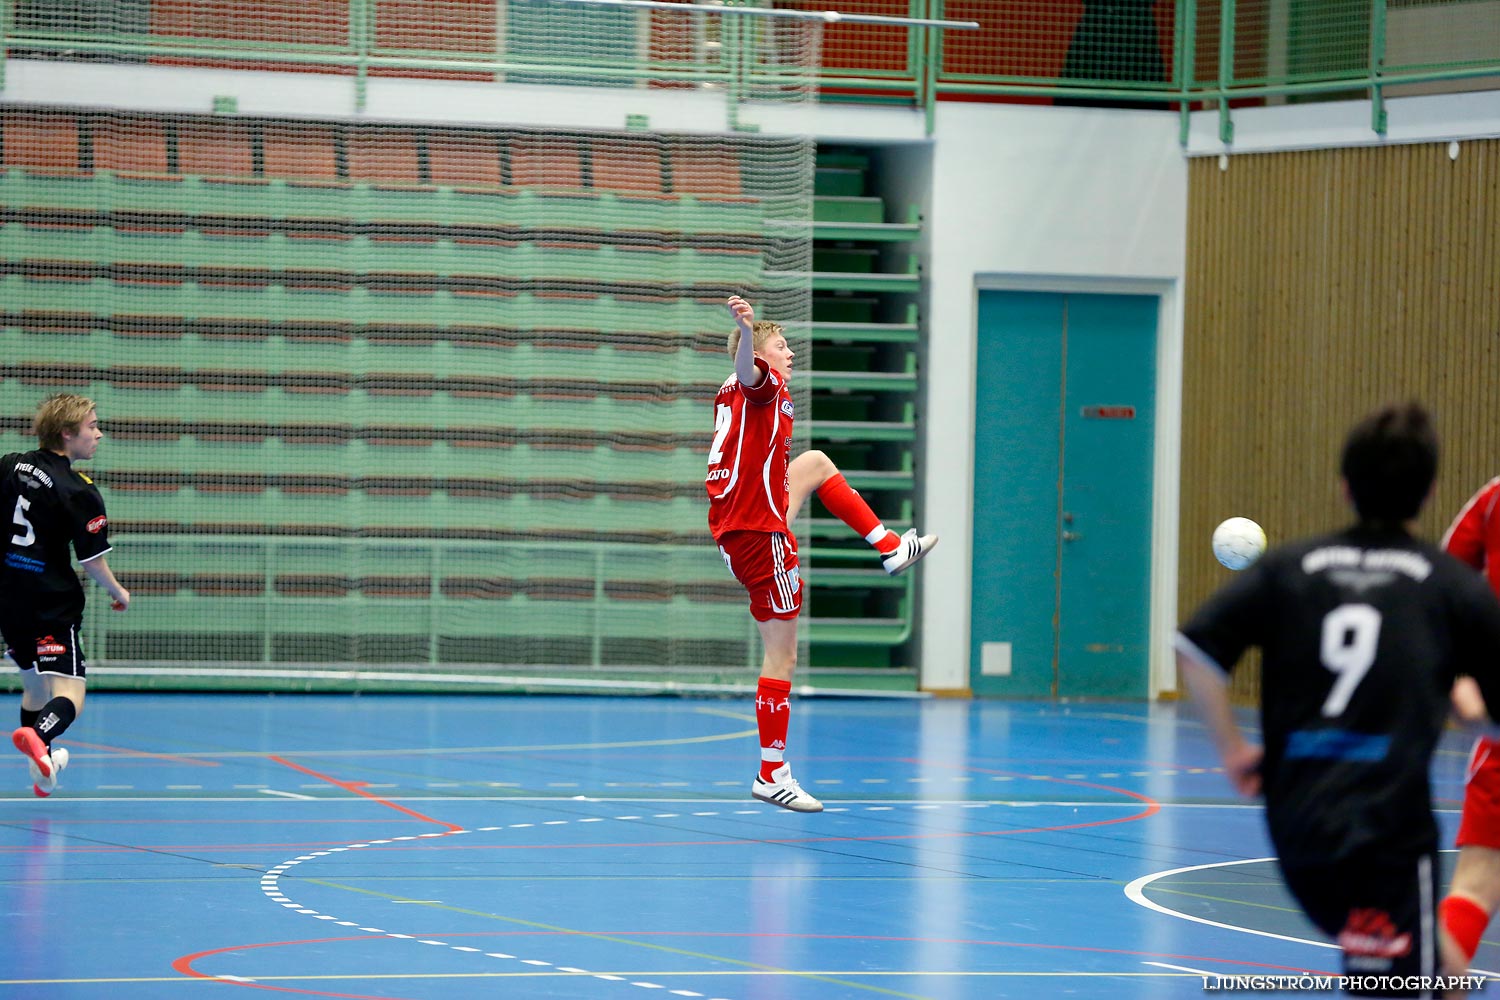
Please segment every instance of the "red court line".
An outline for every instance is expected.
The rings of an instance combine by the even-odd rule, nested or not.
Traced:
[[[1075,830],[1142,820],[1161,812],[1160,803],[1146,796],[1127,790],[1072,780],[1050,778],[1045,780],[1115,791],[1146,803],[1147,808],[1128,816],[1100,820],[1026,828],[860,836],[781,838],[754,838],[755,842],[777,844],[882,842],[993,837]],[[461,845],[446,843],[440,848],[435,845],[403,845],[389,849],[496,850],[562,850],[705,846],[710,847],[742,846],[746,841],[739,839],[716,840],[579,843],[575,844],[527,844]],[[106,853],[147,849],[191,849],[203,851],[269,847],[303,849],[343,843],[335,841],[302,844],[186,845],[141,845],[124,848],[64,848],[67,853]],[[278,757],[272,759],[425,822],[443,826],[456,833],[465,827],[436,820],[363,790],[358,782],[342,782]],[[0,854],[38,852],[44,848],[0,848]]]
[[[274,826],[313,825],[334,825],[347,824],[366,825],[370,822],[368,816],[343,818],[308,819],[275,818],[253,819],[235,816],[227,819],[175,818],[149,819],[81,819],[68,817],[69,827],[96,826],[127,826],[138,825],[158,827],[177,825],[233,825],[237,827],[260,825]],[[185,798],[179,801],[197,801]]]
[[[343,781],[313,770],[279,756],[272,755],[270,759],[283,765],[326,782],[330,784],[425,822],[445,827],[449,832],[457,832],[463,830],[462,826],[434,819],[418,812],[371,793],[365,789],[366,782],[350,781]]]
[[[204,951],[180,957],[172,962],[172,968],[183,975],[194,978],[211,980],[225,984],[272,991],[338,998],[346,1000],[398,1000],[390,996],[376,997],[372,996],[301,989],[238,981],[200,972],[194,968],[192,963],[198,959],[218,954],[269,947],[280,947],[294,945],[382,939],[379,935],[300,940],[241,945]]]
[[[625,937],[728,937],[859,941],[961,945],[1067,951],[1215,962],[1313,975],[1335,975],[1339,973],[1276,964],[1211,956],[1184,955],[1092,946],[976,939],[962,939],[885,935],[847,935],[779,932],[642,931],[638,930],[622,931],[593,930],[565,932],[533,932],[566,936],[571,933]],[[496,932],[523,935],[526,931]],[[468,935],[447,933],[446,937],[459,937]]]
[[[1088,953],[1211,963],[1308,975],[1336,975],[1332,972],[1216,956],[1191,955],[1076,945],[1004,941],[880,935],[844,935],[767,932],[628,931],[537,931],[432,932],[430,936],[453,938],[499,937],[594,937],[602,934],[617,937],[700,937],[762,939],[831,940],[958,945]],[[264,948],[274,948],[304,945],[388,940],[385,935],[360,935],[343,937],[256,943],[208,950],[179,957],[171,963],[174,970],[189,977],[266,990],[358,1000],[397,1000],[393,998],[307,990],[225,979],[198,970],[193,966],[197,960],[220,954]],[[800,975],[795,971],[787,971],[787,975]]]
[[[302,851],[344,846],[351,842],[345,839],[326,841],[284,843],[280,842],[224,843],[138,844],[115,846],[11,846],[0,847],[0,855],[57,854],[82,855],[94,854],[133,853],[143,851],[194,851],[201,852],[224,851],[240,851],[266,849]],[[231,824],[233,820],[224,820],[224,824]],[[367,818],[364,822],[367,826],[371,821]]]
[[[162,754],[116,747],[106,745],[81,742],[70,739],[68,745],[94,750],[98,750],[121,755],[128,757],[151,759],[185,764],[193,766],[214,767],[223,766],[220,762],[168,754]]]

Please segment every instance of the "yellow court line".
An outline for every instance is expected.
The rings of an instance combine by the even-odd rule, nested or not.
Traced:
[[[1171,894],[1221,903],[1228,905],[1265,909],[1283,913],[1298,914],[1302,912],[1299,908],[1252,902],[1245,900],[1203,893],[1196,893],[1154,884],[1152,888],[1154,894]],[[1251,885],[1257,883],[1236,883],[1242,885]],[[1263,886],[1272,883],[1258,883]]]
[[[839,985],[911,1000],[930,1000],[916,995],[853,982],[827,978],[820,975],[761,965],[712,954],[574,929],[443,904],[419,903],[415,906],[498,921],[523,927],[557,933],[580,939],[600,941],[706,961],[715,962],[782,975],[829,982]],[[399,899],[404,897],[317,879],[299,878],[300,883],[317,885],[387,900]]]

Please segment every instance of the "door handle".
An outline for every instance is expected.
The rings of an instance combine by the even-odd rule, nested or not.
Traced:
[[[1066,542],[1071,542],[1076,540],[1081,537],[1080,533],[1071,531],[1065,531],[1062,532],[1062,539]]]

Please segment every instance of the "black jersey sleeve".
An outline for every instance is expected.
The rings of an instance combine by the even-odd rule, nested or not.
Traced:
[[[1269,554],[1238,575],[1204,602],[1180,629],[1181,636],[1229,674],[1247,648],[1262,644],[1264,628],[1270,617],[1270,582],[1273,571]]]
[[[20,453],[11,453],[0,456],[0,480],[3,480],[11,475],[19,461]]]
[[[1478,684],[1493,719],[1500,710],[1500,603],[1483,575],[1466,571],[1458,574],[1454,594],[1455,613],[1452,628],[1456,671],[1473,677]]]
[[[67,504],[74,551],[79,561],[84,562],[102,555],[111,548],[108,537],[108,522],[102,498],[96,488],[91,485],[86,488],[77,490],[69,496]]]

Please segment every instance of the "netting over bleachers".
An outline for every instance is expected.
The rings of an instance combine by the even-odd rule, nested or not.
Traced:
[[[799,136],[560,133],[9,108],[0,113],[0,210],[3,214],[0,451],[30,448],[29,411],[45,393],[67,387],[96,399],[107,437],[93,468],[116,526],[117,570],[139,600],[127,616],[95,615],[93,653],[108,660],[252,665],[323,663],[742,666],[758,655],[744,597],[707,538],[702,481],[714,391],[727,373],[725,296],[738,291],[791,328],[801,352],[810,315],[812,140]]]

